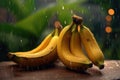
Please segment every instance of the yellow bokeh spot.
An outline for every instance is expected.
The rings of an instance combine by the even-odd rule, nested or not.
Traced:
[[[114,15],[115,12],[114,9],[109,9],[108,12],[109,15]]]
[[[111,33],[112,32],[112,28],[110,26],[106,26],[105,30],[107,33]]]

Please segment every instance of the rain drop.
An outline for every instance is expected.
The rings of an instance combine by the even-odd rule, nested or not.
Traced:
[[[64,6],[62,6],[62,10],[64,10]]]
[[[64,25],[65,24],[68,22],[64,21]]]
[[[23,41],[24,40],[20,40],[21,44]]]
[[[73,14],[73,10],[71,10],[71,14]]]
[[[34,10],[36,10],[36,7],[34,7]]]

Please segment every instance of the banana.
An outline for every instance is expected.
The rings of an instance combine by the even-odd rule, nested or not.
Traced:
[[[42,42],[35,48],[31,50],[22,52],[10,52],[8,53],[14,54],[23,55],[28,53],[29,54],[33,54],[44,49],[45,47],[46,49],[46,47],[49,43],[53,36],[55,32],[54,30],[53,32],[52,32],[46,36]],[[59,34],[62,29],[62,26],[60,22],[59,21],[55,21],[54,24],[55,27],[58,28],[58,32]]]
[[[81,41],[84,47],[84,48],[86,51],[89,58],[92,62],[93,64],[99,67],[99,69],[103,69],[104,67],[104,57],[103,53],[98,44],[93,34],[90,29],[82,24],[81,23],[80,18],[81,20],[81,17],[74,15],[76,16],[73,16],[75,23],[78,25],[79,29],[78,27],[80,36],[81,37]]]
[[[76,25],[72,32],[70,43],[70,49],[73,54],[78,57],[86,61],[86,62],[90,62],[91,64],[91,62],[85,54],[82,48],[81,41],[79,33],[77,29],[78,25]]]
[[[68,25],[65,27],[64,27],[60,33],[59,38],[57,45],[57,51],[59,59],[60,59],[65,66],[69,69],[76,71],[83,71],[92,66],[91,62],[86,60],[83,58],[76,57],[76,56],[71,53],[70,48],[70,39],[72,34],[71,29],[74,24],[73,22],[72,24]]]
[[[103,69],[104,67],[104,57],[103,53],[98,44],[93,34],[90,30],[90,29],[86,27],[83,25],[81,27],[80,34],[81,40],[85,49],[87,53],[89,58],[93,63],[94,64],[100,68],[98,69]]]
[[[45,47],[46,49],[46,47],[49,43],[52,38],[52,37],[54,33],[53,31],[52,33],[51,33],[45,37],[43,41],[35,48],[29,51],[19,52],[8,52],[11,54],[24,54],[22,55],[29,53],[31,53],[32,54],[44,49]]]
[[[58,27],[57,29],[56,27],[55,32],[52,38],[47,46],[48,47],[46,47],[43,49],[39,51],[34,53],[34,54],[29,53],[25,54],[13,54],[9,53],[8,55],[10,59],[22,66],[31,66],[29,67],[38,66],[43,66],[48,65],[53,62],[57,59],[57,47],[56,49],[58,38]]]

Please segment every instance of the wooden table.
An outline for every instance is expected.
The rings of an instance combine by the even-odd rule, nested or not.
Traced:
[[[80,73],[68,70],[69,69],[66,69],[64,65],[60,62],[59,61],[55,63],[55,65],[48,68],[38,68],[40,67],[33,69],[27,69],[27,68],[25,69],[18,66],[13,62],[9,61],[4,62],[0,62],[0,80],[120,80],[120,61],[118,60],[106,60],[105,63],[105,68],[103,70],[99,70],[97,67],[93,66],[92,68],[88,69],[86,73]]]

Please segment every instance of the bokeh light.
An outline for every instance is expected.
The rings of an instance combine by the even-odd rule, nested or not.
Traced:
[[[112,28],[110,26],[106,26],[105,30],[107,33],[111,33],[112,32]]]
[[[112,8],[108,10],[108,14],[110,15],[114,15],[115,13],[114,8],[113,10]]]
[[[112,21],[112,17],[109,15],[107,15],[105,19],[107,20],[105,21],[111,22]]]

